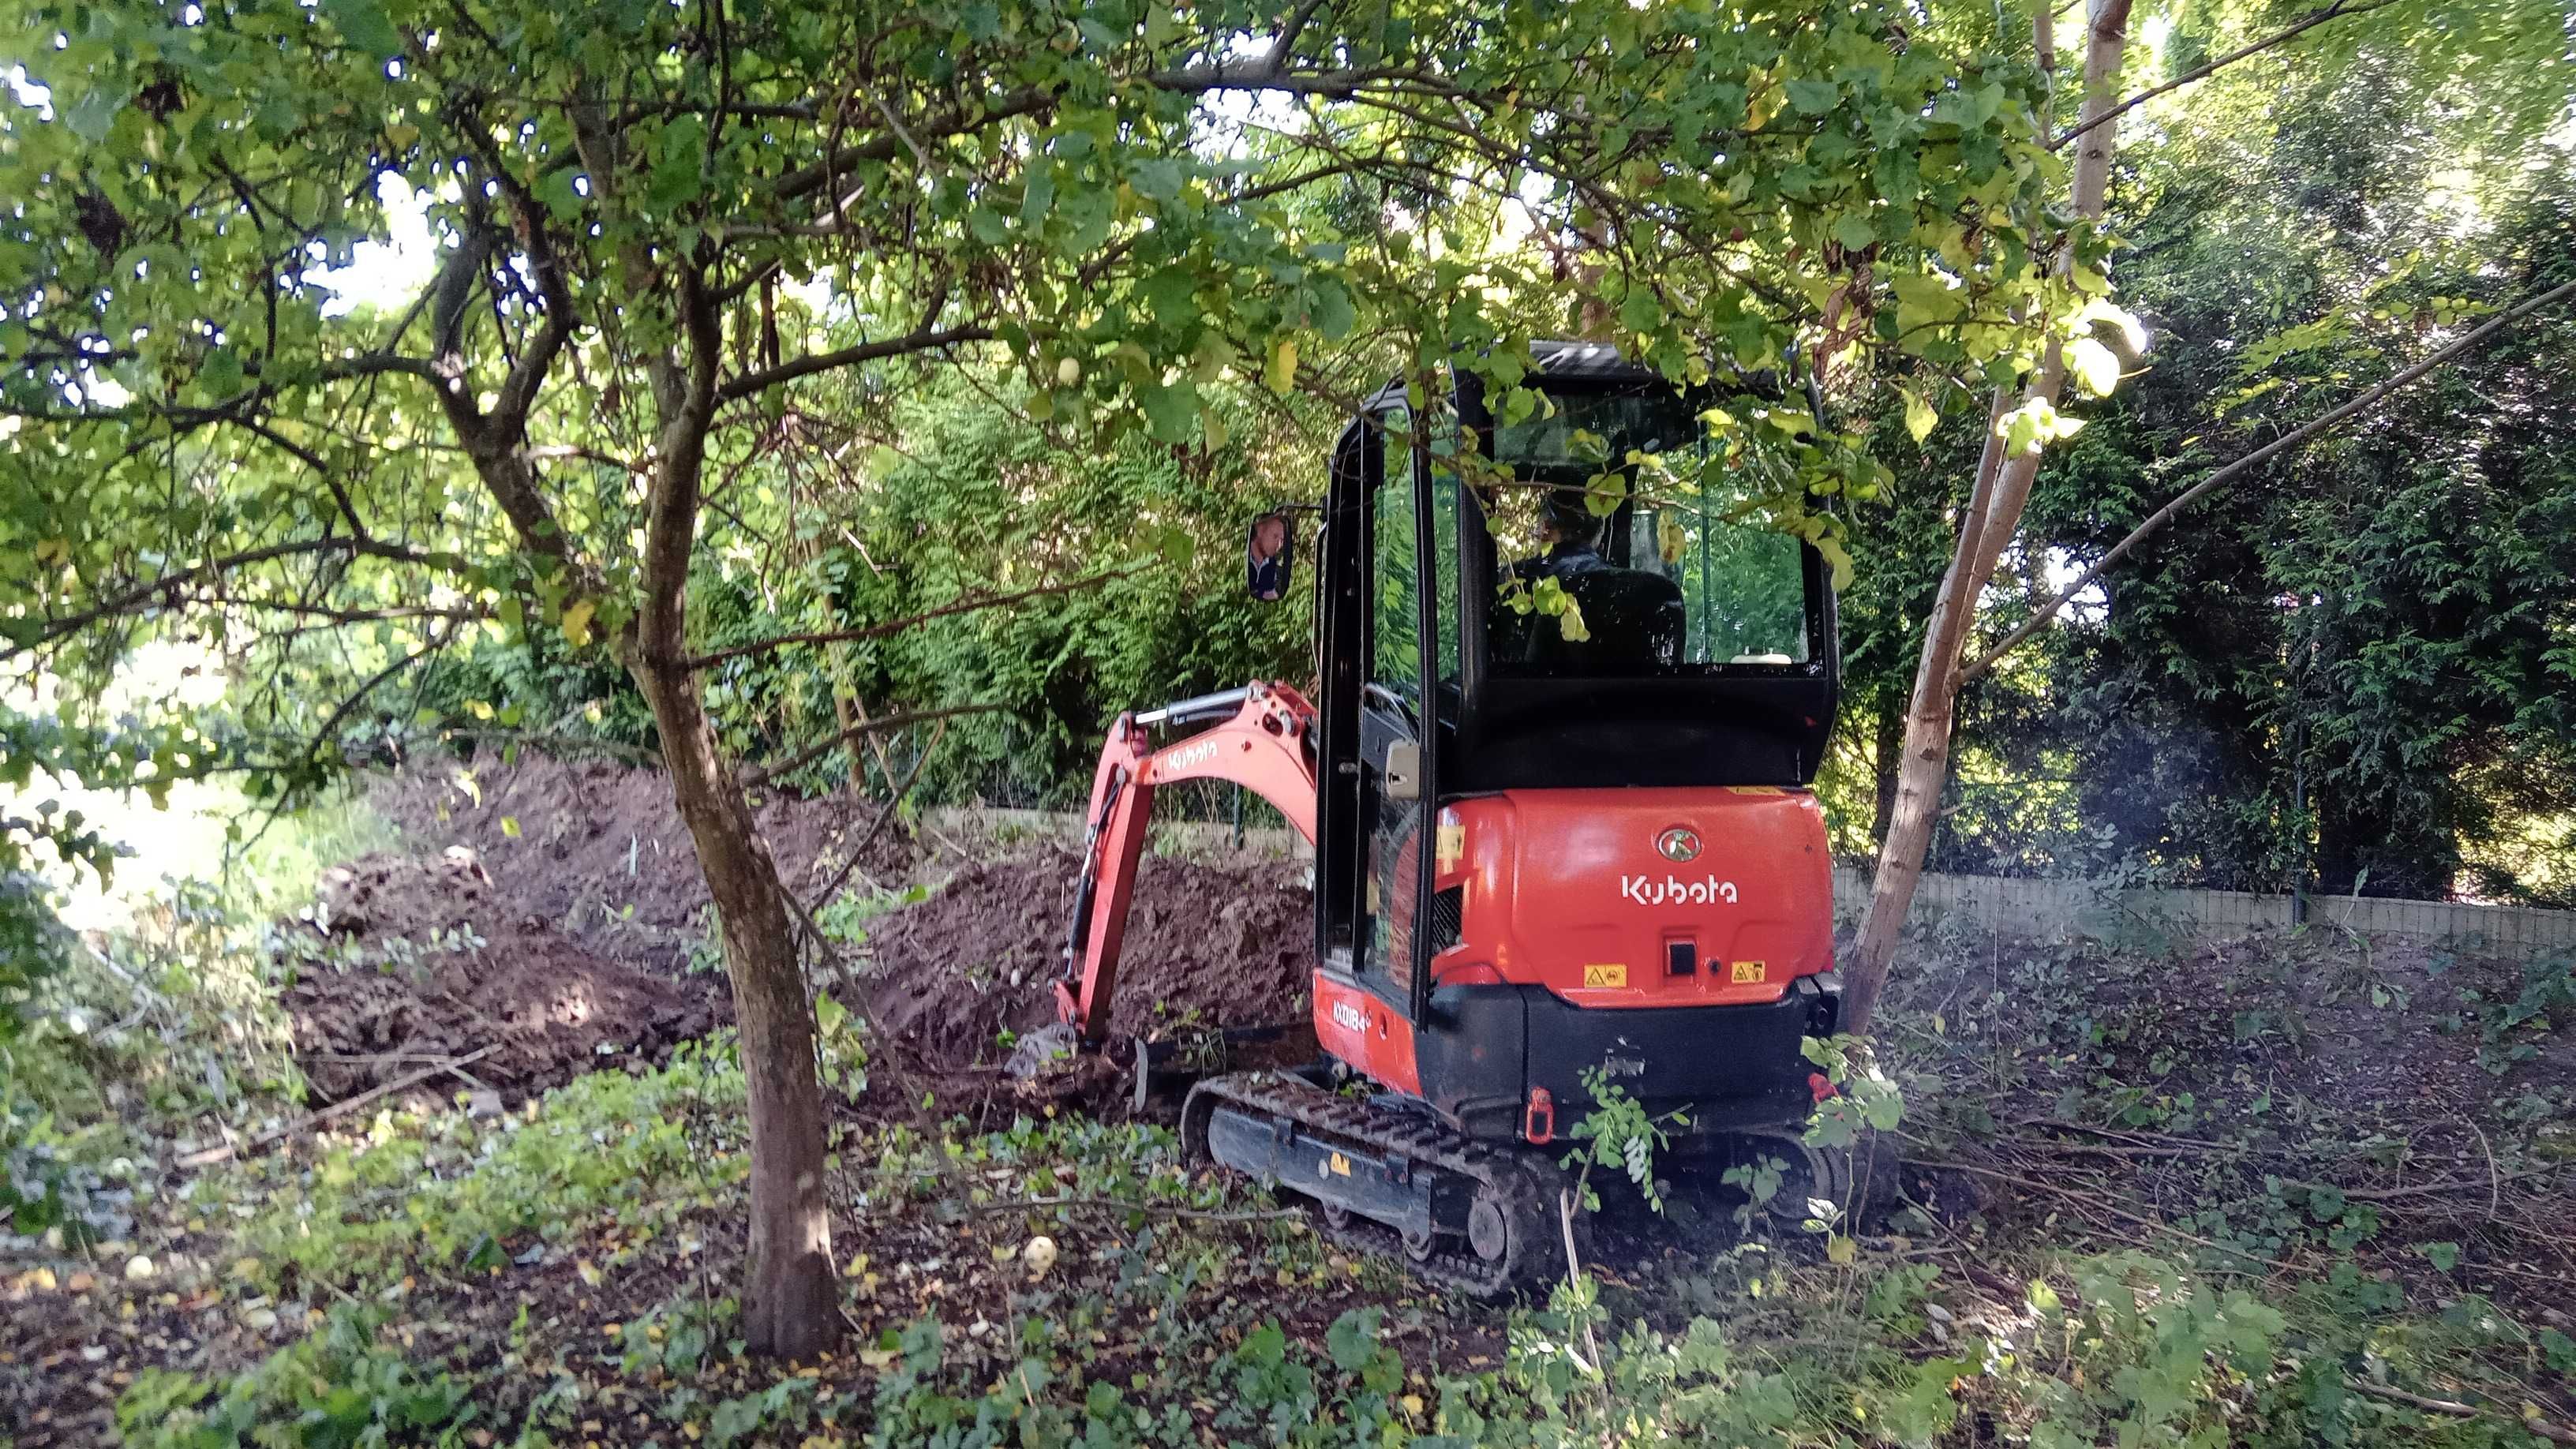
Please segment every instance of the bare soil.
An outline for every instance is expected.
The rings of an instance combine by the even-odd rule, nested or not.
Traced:
[[[472,852],[495,881],[495,900],[512,916],[534,920],[612,960],[668,974],[682,970],[711,943],[712,910],[690,837],[678,817],[666,778],[658,771],[604,762],[560,760],[522,752],[513,763],[488,753],[465,765],[424,765],[382,778],[369,797],[372,805],[430,853],[461,845]],[[847,851],[874,825],[880,805],[838,794],[810,799],[770,795],[756,806],[756,821],[787,882],[809,898],[844,866]],[[901,884],[913,877],[915,853],[900,828],[889,825],[871,843],[851,879],[860,887]]]
[[[506,905],[492,877],[469,849],[458,845],[431,857],[373,854],[327,872],[308,930],[325,959],[307,962],[283,995],[304,1076],[319,1095],[335,1101],[416,1072],[424,1065],[489,1049],[461,1075],[465,1084],[492,1088],[509,1101],[599,1067],[662,1059],[673,1046],[704,1034],[731,1015],[719,977],[678,977],[615,962]],[[457,1080],[425,1083],[436,1093],[455,1089]]]
[[[653,1061],[730,1019],[730,1002],[711,942],[712,914],[694,850],[658,771],[525,754],[419,766],[378,780],[370,802],[403,832],[409,852],[372,854],[327,872],[313,903],[279,933],[298,970],[285,994],[301,1068],[317,1099],[333,1101],[416,1074],[424,1065],[490,1048],[461,1081],[446,1076],[420,1089],[439,1096],[467,1085],[490,1087],[510,1103],[600,1067]],[[809,896],[830,882],[875,821],[878,805],[836,797],[762,801],[757,819],[790,884]],[[880,831],[849,879],[863,890],[907,879],[913,852],[898,830]]]
[[[648,769],[525,755],[419,766],[379,780],[370,802],[403,832],[409,851],[370,855],[329,871],[314,902],[280,932],[300,968],[286,995],[300,1061],[317,1099],[335,1101],[400,1079],[425,1065],[490,1047],[469,1078],[513,1101],[599,1067],[652,1060],[731,1019],[703,878],[662,776]],[[1009,1036],[1049,1023],[1079,866],[1066,849],[1020,845],[999,859],[975,860],[952,844],[934,855],[892,825],[869,838],[881,806],[839,796],[760,801],[756,819],[792,890],[811,901],[841,876],[852,848],[866,843],[846,881],[861,896],[921,881],[935,886],[928,898],[870,921],[858,963],[877,1030],[916,1067],[937,1073],[988,1068],[1007,1052]],[[1242,855],[1212,862],[1148,857],[1137,882],[1111,1030],[1122,1037],[1304,1020],[1312,958],[1312,910],[1302,867]],[[1051,1097],[1087,1099],[1112,1093],[1104,1079],[1053,1083]],[[422,1089],[441,1096],[466,1083],[443,1077]]]

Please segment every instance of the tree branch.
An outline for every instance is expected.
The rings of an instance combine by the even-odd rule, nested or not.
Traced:
[[[2299,446],[2462,355],[2523,318],[2558,301],[2576,295],[2576,280],[2522,301],[2367,392],[2221,468],[2169,501],[2128,533],[2062,591],[1960,673],[1962,686],[1986,674],[2004,655],[2043,626],[2143,540],[2196,501],[2284,451]]]
[[[739,375],[717,389],[718,403],[745,399],[775,385],[827,370],[969,342],[989,340],[994,334],[982,325],[942,329],[927,325],[905,336],[809,355],[774,367]]]
[[[452,628],[442,634],[433,632],[417,650],[398,658],[367,679],[338,705],[313,736],[304,753],[306,760],[318,759],[324,746],[332,739],[348,716],[379,687],[421,659],[444,648],[453,638],[455,632]]]
[[[310,450],[294,442],[264,423],[248,416],[235,416],[231,421],[296,458],[315,473],[329,492],[353,534],[361,540],[371,539],[371,533],[356,509],[353,500],[325,460]]]
[[[818,910],[829,902],[858,868],[864,852],[894,817],[942,739],[947,725],[944,719],[936,723],[930,737],[900,782],[894,783],[888,800],[865,832],[848,849],[848,856],[839,870],[815,897],[810,910]],[[883,728],[879,723],[870,722],[869,728]],[[878,743],[881,765],[883,745]]]
[[[1325,0],[1305,0],[1285,21],[1266,58],[1265,67],[1272,75],[1283,74],[1295,43],[1317,10],[1321,8]]]
[[[1028,90],[1001,98],[971,113],[959,111],[914,122],[908,129],[911,141],[940,140],[1050,108],[1055,98],[1047,92]],[[908,148],[906,137],[891,132],[866,142],[836,149],[821,160],[782,177],[773,190],[782,198],[796,198],[820,188],[858,162],[890,160]]]
[[[336,552],[432,567],[448,572],[463,572],[468,567],[460,557],[429,553],[366,539],[332,537],[272,545],[220,556],[121,590],[104,602],[72,614],[46,620],[36,639],[0,649],[1,662],[63,639],[102,619],[137,612],[181,589],[189,580],[225,574],[240,568],[284,558]]]
[[[2365,13],[2392,4],[2395,0],[2377,0],[2356,4],[2340,1],[2313,12],[2279,32],[2207,62],[2171,80],[2122,101],[2101,114],[2088,119],[2050,142],[2052,148],[2061,147],[2094,129],[2154,99],[2198,81],[2224,67],[2281,45],[2310,29],[2334,18]]]
[[[891,730],[914,724],[963,716],[1001,711],[1008,706],[998,703],[980,703],[888,715],[850,727],[813,744],[787,759],[744,773],[739,780],[744,789],[757,788],[801,768],[849,741],[874,732]]]
[[[1000,595],[975,595],[961,598],[913,615],[865,627],[780,636],[724,648],[684,660],[684,668],[698,671],[727,660],[799,645],[844,642],[885,637],[935,619],[1019,603],[1029,599],[1075,592],[1134,575],[1149,565],[1141,562],[1125,568]]]

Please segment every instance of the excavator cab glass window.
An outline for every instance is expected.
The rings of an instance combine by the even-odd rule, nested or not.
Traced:
[[[1372,679],[1401,696],[1411,707],[1420,680],[1419,567],[1417,561],[1421,528],[1406,459],[1411,440],[1401,432],[1409,415],[1400,407],[1388,413],[1388,475],[1372,496]],[[1457,536],[1459,493],[1454,471],[1435,467],[1432,479],[1432,529],[1439,605],[1436,616],[1439,678],[1452,684],[1459,678],[1460,640],[1454,600],[1459,587]]]
[[[1811,656],[1810,578],[1798,539],[1739,518],[1744,502],[1711,485],[1705,433],[1694,402],[1667,390],[1560,394],[1530,419],[1494,427],[1489,453],[1500,477],[1484,493],[1496,549],[1495,592],[1486,633],[1490,666],[1503,676],[1589,677],[1687,674],[1804,664]]]
[[[1417,794],[1409,799],[1387,788],[1388,756],[1400,746],[1418,746],[1421,737],[1422,613],[1421,547],[1425,522],[1419,515],[1411,465],[1413,414],[1398,404],[1378,414],[1386,464],[1368,499],[1368,665],[1362,703],[1361,770],[1369,823],[1362,935],[1363,973],[1396,988],[1407,978],[1415,890],[1413,861],[1425,807]],[[1434,517],[1429,523],[1441,600],[1457,596],[1457,494],[1453,479],[1447,487],[1434,486]],[[1454,608],[1435,608],[1440,677],[1455,681],[1460,651]]]

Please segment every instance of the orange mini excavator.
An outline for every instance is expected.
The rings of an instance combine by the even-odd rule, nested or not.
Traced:
[[[1700,401],[1600,346],[1542,343],[1528,385],[1546,399],[1523,422],[1496,421],[1473,373],[1456,375],[1453,420],[1485,464],[1468,483],[1393,385],[1371,400],[1335,445],[1314,555],[1319,700],[1264,682],[1118,718],[1097,770],[1055,1038],[1100,1046],[1107,1031],[1131,889],[1156,788],[1182,780],[1232,780],[1274,804],[1315,847],[1313,1024],[1324,1058],[1305,1069],[1232,1072],[1196,1084],[1181,1118],[1188,1150],[1316,1200],[1338,1233],[1389,1237],[1434,1277],[1487,1294],[1561,1272],[1558,1145],[1607,1081],[1655,1112],[1684,1111],[1681,1146],[1738,1161],[1768,1153],[1789,1169],[1781,1196],[1803,1217],[1808,1195],[1844,1196],[1849,1168],[1797,1138],[1824,1083],[1801,1055],[1801,1038],[1836,1029],[1827,839],[1810,783],[1827,744],[1839,688],[1834,601],[1823,561],[1796,537],[1743,522],[1720,489],[1662,501],[1632,488],[1604,515],[1600,474],[1637,454],[1709,448]],[[1254,526],[1251,569],[1256,596],[1285,591],[1287,534],[1274,514]]]

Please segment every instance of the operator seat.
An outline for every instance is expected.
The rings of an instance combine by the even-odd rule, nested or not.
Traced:
[[[1491,628],[1495,662],[1536,672],[1623,673],[1673,667],[1679,663],[1686,626],[1685,598],[1678,584],[1656,572],[1612,566],[1590,547],[1557,548],[1544,558],[1515,565],[1512,571],[1533,588],[1541,578],[1554,578],[1580,609],[1588,639],[1567,640],[1558,619],[1534,612],[1523,614],[1498,603]]]

